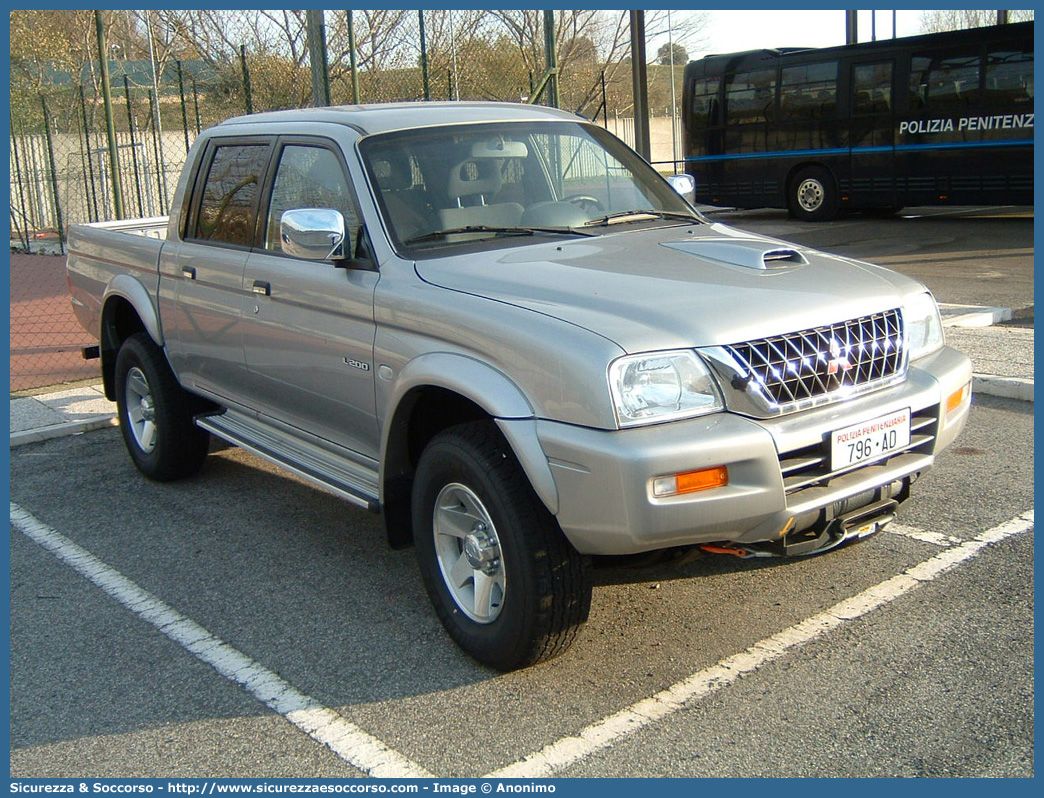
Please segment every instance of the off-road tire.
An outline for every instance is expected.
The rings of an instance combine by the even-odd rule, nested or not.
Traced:
[[[564,536],[554,517],[537,497],[505,439],[492,422],[473,422],[447,429],[432,439],[421,455],[414,480],[412,503],[415,542],[420,571],[435,612],[452,638],[473,658],[502,672],[526,667],[559,655],[571,645],[588,616],[592,592],[589,558],[579,554]],[[488,568],[493,598],[470,604],[469,591],[480,594],[476,587]],[[496,545],[485,548],[499,556],[475,569],[477,540],[487,543],[495,536]],[[456,578],[446,576],[458,559]],[[469,545],[473,558],[465,558]]]
[[[202,401],[183,390],[178,384],[163,353],[146,332],[131,335],[121,346],[117,355],[115,371],[115,387],[119,424],[126,447],[137,469],[151,480],[171,481],[192,475],[200,469],[207,455],[210,435],[193,423],[193,416],[204,409]]]

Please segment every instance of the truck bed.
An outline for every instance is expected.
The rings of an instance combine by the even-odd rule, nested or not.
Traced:
[[[74,225],[69,229],[68,254],[68,270],[71,301],[76,317],[85,330],[97,339],[100,334],[100,319],[102,304],[111,291],[120,284],[123,274],[147,288],[154,308],[156,303],[159,255],[166,238],[168,217],[162,216]]]

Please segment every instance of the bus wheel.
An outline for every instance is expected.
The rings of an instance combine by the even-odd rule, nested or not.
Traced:
[[[809,166],[799,170],[791,181],[788,199],[788,206],[791,217],[803,221],[826,221],[837,217],[839,204],[837,191],[833,177],[826,168],[819,166]]]

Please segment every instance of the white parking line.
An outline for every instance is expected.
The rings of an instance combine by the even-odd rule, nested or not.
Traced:
[[[40,521],[15,503],[10,502],[10,517],[12,526],[89,580],[126,608],[133,612],[229,680],[240,685],[252,695],[349,764],[370,776],[397,778],[428,778],[433,775],[314,699],[300,692],[290,684],[181,614],[75,543]]]
[[[928,531],[913,527],[897,524],[893,522],[884,528],[884,532],[901,536],[938,546],[947,547],[960,544],[962,539],[940,533]]]
[[[568,766],[573,765],[710,694],[729,686],[751,672],[845,623],[870,613],[978,555],[986,546],[1033,529],[1033,509],[1022,515],[998,526],[973,539],[947,549],[935,556],[824,611],[755,644],[749,648],[693,675],[582,730],[577,736],[564,738],[517,762],[488,774],[485,778],[526,778],[547,777]]]

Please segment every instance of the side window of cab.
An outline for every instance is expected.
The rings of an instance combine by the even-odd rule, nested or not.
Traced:
[[[304,208],[320,208],[340,211],[344,219],[346,234],[351,242],[347,253],[356,253],[361,224],[356,202],[338,156],[331,150],[324,147],[304,144],[288,144],[282,147],[273,183],[265,221],[264,250],[274,253],[281,253],[280,220],[285,211]]]
[[[218,144],[213,147],[205,166],[206,174],[199,193],[198,205],[189,224],[186,238],[238,247],[251,247],[253,242],[262,182],[271,146],[266,142]]]

